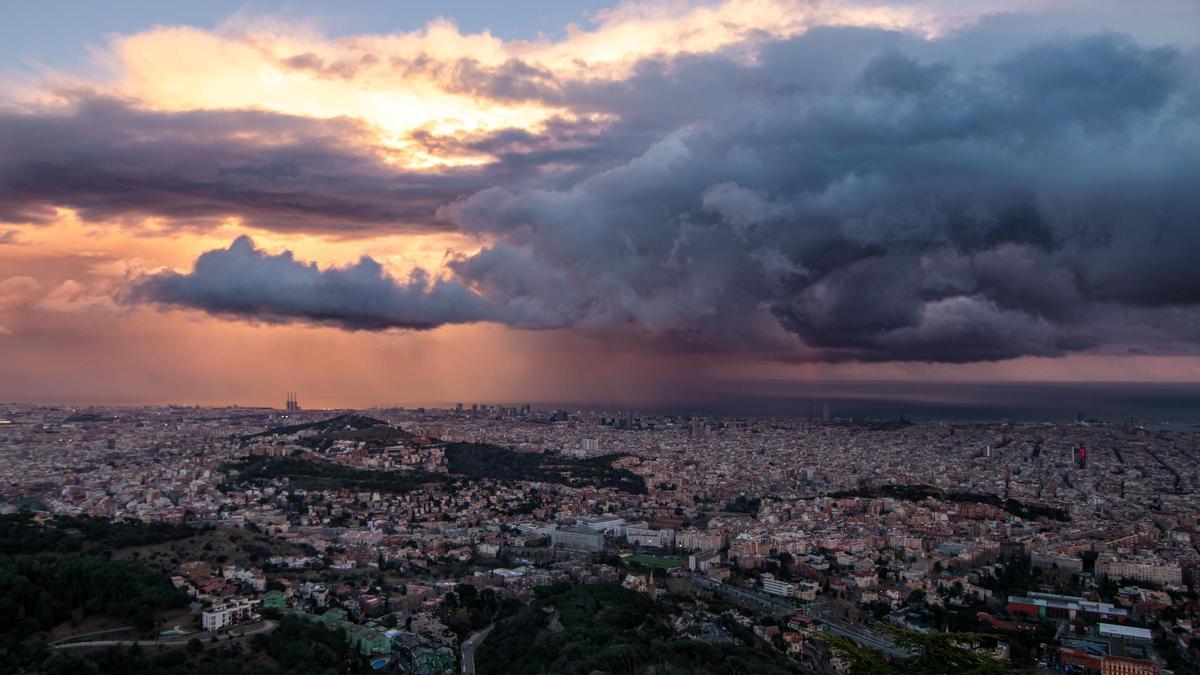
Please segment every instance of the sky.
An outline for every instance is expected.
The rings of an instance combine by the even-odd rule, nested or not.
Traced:
[[[851,383],[894,391],[905,383],[1200,383],[1200,96],[1200,4],[1187,0],[975,0],[715,0],[708,2],[338,2],[45,2],[8,7],[0,36],[0,401],[279,405],[289,390],[309,406],[432,405],[459,401],[613,403],[647,407],[701,405],[725,390],[745,399]]]

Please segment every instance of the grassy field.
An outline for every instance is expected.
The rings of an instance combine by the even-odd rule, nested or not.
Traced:
[[[658,567],[668,569],[682,566],[682,560],[674,558],[637,554],[625,557],[626,561],[653,567]]]

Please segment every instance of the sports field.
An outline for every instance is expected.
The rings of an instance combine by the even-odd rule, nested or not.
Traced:
[[[638,563],[643,565],[663,568],[668,569],[682,566],[682,562],[680,559],[639,554],[635,554],[626,557],[625,560]]]

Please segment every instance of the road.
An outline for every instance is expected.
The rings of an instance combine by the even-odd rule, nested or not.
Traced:
[[[474,655],[476,650],[493,628],[495,626],[489,626],[465,640],[461,649],[461,655],[462,673],[465,675],[474,675],[475,669]]]
[[[54,649],[64,649],[92,647],[127,646],[133,645],[150,646],[179,646],[186,645],[191,639],[195,638],[207,643],[212,637],[211,633],[202,632],[175,637],[158,639],[154,640],[105,640],[81,642],[61,642],[50,646]],[[226,634],[217,636],[218,641],[222,641],[247,637],[262,633],[273,631],[277,626],[276,622],[269,619],[260,624],[239,631],[238,635]]]
[[[829,632],[848,638],[860,645],[882,652],[894,658],[901,659],[910,658],[912,655],[896,647],[890,639],[867,628],[851,624],[833,616],[819,602],[802,606],[789,599],[769,595],[756,590],[741,588],[699,575],[691,574],[690,578],[700,586],[709,589],[762,613],[769,615],[777,619],[797,611],[809,614],[825,625]]]
[[[912,654],[898,648],[891,640],[868,629],[849,624],[825,615],[813,614],[816,618],[824,624],[827,630],[831,633],[845,637],[862,646],[879,651],[896,659],[903,659],[912,658]]]
[[[778,619],[795,612],[803,610],[801,606],[783,597],[770,595],[724,583],[698,574],[689,574],[689,578],[699,586],[715,592],[727,598],[739,601],[742,606]]]
[[[50,646],[54,646],[64,644],[81,641],[88,638],[111,633],[126,632],[133,631],[136,629],[132,626],[125,626],[115,628],[95,631],[69,636],[50,643]]]

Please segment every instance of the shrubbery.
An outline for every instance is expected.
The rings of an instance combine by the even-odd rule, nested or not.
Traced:
[[[476,657],[477,668],[482,675],[509,673],[641,673],[653,668],[659,674],[709,673],[722,674],[760,673],[765,674],[799,672],[799,665],[778,654],[749,648],[673,639],[674,632],[668,623],[665,612],[645,595],[628,590],[616,584],[601,584],[582,586],[560,583],[536,589],[536,598],[530,605],[512,616],[498,621],[493,631],[482,644]],[[562,628],[556,632],[549,627],[555,613]]]

